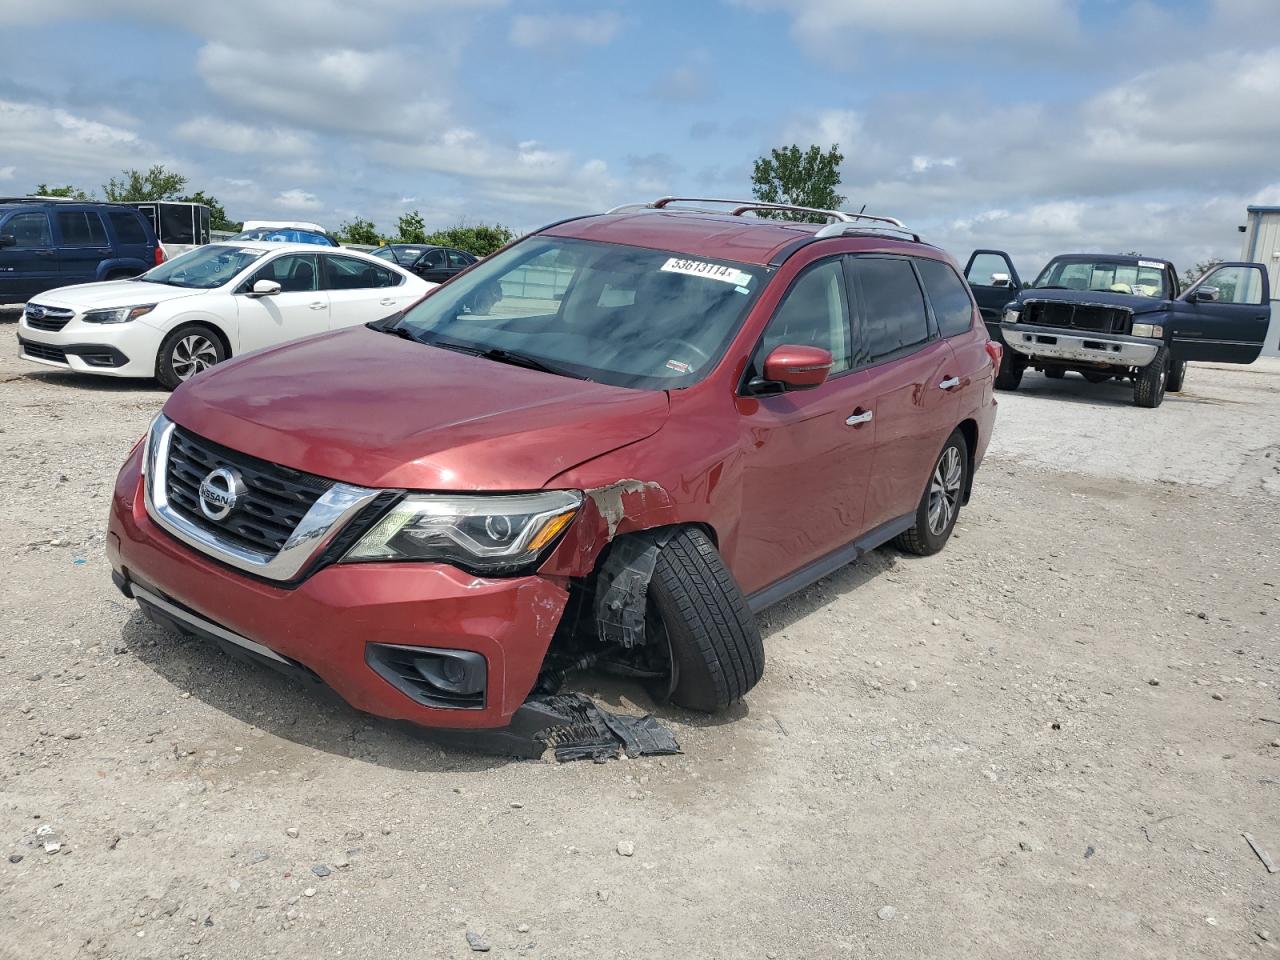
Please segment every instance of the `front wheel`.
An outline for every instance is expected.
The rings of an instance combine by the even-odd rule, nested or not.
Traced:
[[[227,353],[218,334],[210,327],[200,324],[181,327],[167,336],[161,346],[157,357],[156,378],[164,387],[171,390],[200,372],[226,359]]]
[[[1011,391],[1016,390],[1020,384],[1025,369],[1025,365],[1021,358],[1016,356],[1015,352],[1006,345],[1002,355],[1001,362],[996,376],[994,385],[996,389]]]
[[[1138,370],[1134,380],[1134,401],[1137,406],[1148,408],[1158,407],[1163,401],[1167,387],[1169,362],[1168,348],[1161,346],[1150,364]]]
[[[1184,385],[1187,368],[1187,361],[1184,359],[1171,361],[1166,382],[1166,390],[1170,392],[1180,392]]]
[[[893,541],[901,550],[923,556],[935,554],[945,546],[954,528],[964,494],[968,463],[967,443],[962,432],[958,430],[951,434],[937,460],[917,509],[914,526]]]

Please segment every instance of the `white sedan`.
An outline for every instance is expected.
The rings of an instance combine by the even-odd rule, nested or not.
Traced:
[[[230,357],[326,331],[373,321],[402,310],[436,286],[389,262],[352,250],[270,242],[235,242],[204,245],[132,279],[70,286],[47,291],[28,303],[19,324],[18,339],[22,358],[50,366],[117,377],[153,377],[170,389],[201,371]]]

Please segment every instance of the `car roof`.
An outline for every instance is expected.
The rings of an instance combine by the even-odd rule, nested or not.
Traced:
[[[1153,263],[1157,262],[1166,265],[1172,266],[1171,261],[1161,257],[1138,255],[1126,255],[1091,253],[1056,254],[1049,262],[1058,261],[1081,262],[1100,262],[1126,264],[1137,264],[1140,260]]]
[[[351,248],[323,246],[310,243],[282,242],[259,240],[219,240],[211,243],[206,246],[224,246],[255,250],[264,252],[325,253],[347,255],[369,258],[369,253]]]
[[[689,210],[659,209],[604,214],[560,222],[539,232],[544,235],[623,244],[704,257],[769,266],[785,247],[811,239],[825,225]],[[878,248],[888,246],[912,249],[934,249],[927,244],[874,234],[873,227],[866,235],[848,234],[845,239],[862,238]]]

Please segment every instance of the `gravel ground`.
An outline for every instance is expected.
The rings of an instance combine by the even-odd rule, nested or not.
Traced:
[[[1279,608],[1280,363],[1190,370],[1187,392],[1154,412],[1129,406],[1125,389],[1027,375],[1022,392],[1002,397],[997,437],[951,546],[939,557],[918,560],[884,549],[762,615],[770,666],[763,681],[731,715],[711,720],[663,707],[685,755],[596,765],[508,761],[448,749],[149,625],[111,586],[102,550],[108,494],[118,464],[166,396],[155,388],[44,371],[16,360],[13,325],[0,326],[3,476],[0,492],[0,549],[10,562],[0,604],[0,957],[465,957],[486,943],[494,955],[545,957],[1250,957],[1280,942],[1277,883],[1241,837],[1245,831],[1280,859],[1280,722],[1276,693]],[[588,679],[586,689],[622,709],[650,707],[636,688]]]

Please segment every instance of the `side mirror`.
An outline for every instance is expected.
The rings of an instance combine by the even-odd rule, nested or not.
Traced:
[[[1193,300],[1197,302],[1217,302],[1220,298],[1220,291],[1218,287],[1206,285],[1198,288],[1194,293]]]
[[[17,245],[17,239],[15,235],[9,234],[0,234],[0,247],[15,246]]]
[[[1006,273],[993,273],[991,276],[991,286],[1006,288],[1012,286],[1011,275]]]
[[[764,361],[763,380],[782,384],[786,390],[797,390],[817,387],[826,380],[834,361],[830,351],[813,346],[783,344],[773,349]]]
[[[269,296],[277,294],[281,291],[281,287],[280,283],[272,280],[261,279],[255,282],[250,292],[250,296],[255,297],[260,297]]]

